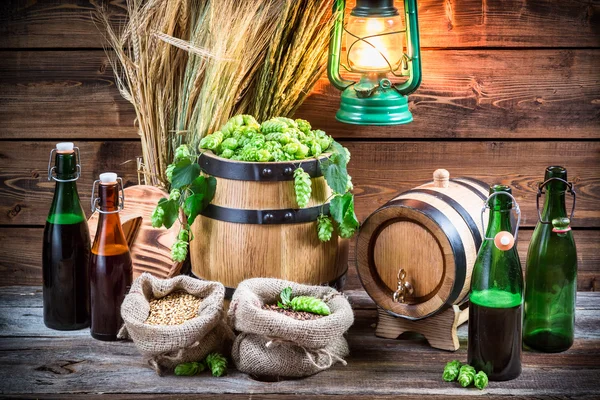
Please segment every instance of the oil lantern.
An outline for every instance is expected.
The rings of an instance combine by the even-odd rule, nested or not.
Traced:
[[[418,88],[421,82],[421,71],[417,7],[416,0],[404,0],[404,22],[393,0],[356,0],[356,6],[352,9],[346,25],[344,21],[345,0],[336,0],[334,7],[335,23],[331,38],[328,62],[328,77],[332,84],[342,92],[340,108],[336,115],[336,119],[345,123],[365,125],[391,125],[409,123],[413,118],[408,106],[408,96]],[[340,76],[340,65],[348,72],[361,75],[358,82],[347,80]],[[342,40],[345,40],[345,57],[342,57]],[[392,84],[392,79],[400,82]]]

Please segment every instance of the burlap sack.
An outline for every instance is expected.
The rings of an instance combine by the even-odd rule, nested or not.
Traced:
[[[204,281],[185,276],[180,276],[170,279],[159,279],[145,272],[134,281],[129,293],[125,298],[121,308],[121,314],[125,324],[119,333],[119,337],[132,339],[138,349],[159,375],[166,370],[172,370],[177,364],[187,362],[200,361],[213,351],[224,352],[228,349],[233,338],[232,330],[222,321],[223,311],[224,286],[217,282]],[[202,298],[197,317],[189,320],[180,325],[166,326],[144,324],[149,314],[149,300],[163,297],[174,291],[183,291]]]
[[[228,315],[230,326],[240,333],[233,344],[232,357],[238,370],[256,376],[283,377],[301,377],[311,375],[329,368],[337,362],[346,363],[343,359],[349,352],[347,343],[343,335],[353,323],[353,312],[347,299],[333,288],[320,286],[308,286],[282,280],[265,278],[253,278],[240,283],[233,296]],[[277,312],[262,309],[263,304],[274,304],[278,301],[281,291],[288,286],[292,288],[294,297],[302,295],[311,296],[323,299],[331,310],[331,315],[314,320],[301,321]]]

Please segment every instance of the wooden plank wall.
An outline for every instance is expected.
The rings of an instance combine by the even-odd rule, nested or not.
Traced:
[[[546,165],[566,165],[579,193],[574,225],[579,254],[579,290],[594,290],[599,287],[600,195],[600,0],[419,0],[419,14],[423,52],[423,86],[409,98],[415,121],[409,125],[389,127],[356,127],[334,121],[340,94],[323,78],[297,114],[333,135],[352,151],[351,170],[356,187],[358,216],[361,220],[400,191],[406,190],[429,180],[434,169],[444,167],[454,176],[470,176],[492,183],[510,184],[523,210],[523,233],[518,247],[523,258],[536,221],[535,190]],[[84,171],[78,187],[85,206],[89,200],[91,183],[100,171],[117,170],[128,184],[136,184],[135,157],[141,153],[131,106],[117,93],[98,30],[89,18],[96,0],[5,1],[0,7],[0,285],[41,284],[41,236],[54,185],[45,178],[49,151],[58,140],[73,140],[81,147]],[[105,2],[117,19],[124,14],[125,0]],[[359,287],[352,264],[350,288]]]

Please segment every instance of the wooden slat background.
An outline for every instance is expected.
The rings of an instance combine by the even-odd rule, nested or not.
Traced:
[[[356,188],[358,217],[362,220],[394,195],[429,180],[434,168],[448,168],[453,176],[472,176],[490,183],[510,183],[523,209],[523,232],[518,248],[523,259],[535,221],[535,189],[546,165],[565,165],[579,192],[574,226],[579,255],[579,290],[597,290],[600,267],[599,249],[600,237],[600,0],[419,0],[419,16],[423,54],[423,85],[409,100],[416,121],[408,125],[389,127],[359,127],[337,123],[334,118],[340,95],[323,77],[297,114],[341,140],[353,152],[350,168]],[[35,285],[41,283],[41,236],[54,185],[46,180],[47,155],[57,140],[74,140],[82,150],[83,176],[78,185],[84,206],[88,205],[91,183],[100,171],[117,170],[129,185],[136,183],[135,157],[141,153],[132,108],[117,92],[100,35],[90,16],[95,4],[102,3],[112,11],[116,22],[124,16],[125,0],[97,1],[88,0],[6,1],[0,5],[0,285]],[[351,262],[349,287],[357,290],[360,286]]]

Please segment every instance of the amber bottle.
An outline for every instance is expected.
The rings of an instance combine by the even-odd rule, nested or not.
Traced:
[[[95,238],[91,249],[90,266],[91,320],[91,336],[97,339],[107,341],[113,341],[117,339],[117,334],[122,324],[120,309],[122,302],[132,283],[132,261],[128,245],[120,221],[119,212],[122,208],[124,200],[121,181],[115,173],[105,173],[100,175],[100,179],[94,183],[94,189],[98,181],[98,199],[92,191],[92,209],[100,214]]]

